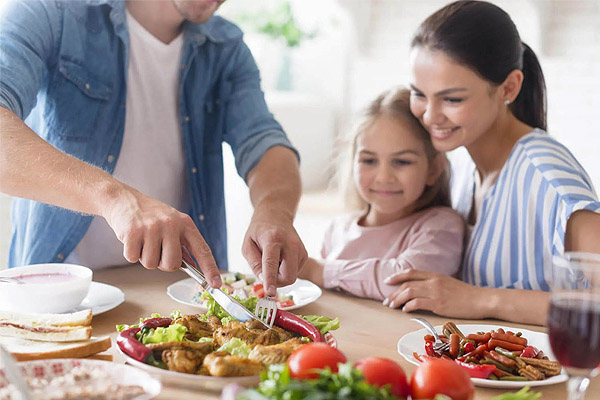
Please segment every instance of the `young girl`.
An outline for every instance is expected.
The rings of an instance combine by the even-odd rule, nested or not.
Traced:
[[[434,149],[430,137],[409,110],[409,89],[389,91],[379,96],[370,106],[352,141],[352,170],[353,184],[348,185],[349,201],[356,206],[357,212],[335,219],[327,230],[321,253],[322,260],[310,258],[299,275],[327,288],[339,289],[357,296],[383,300],[383,306],[395,307],[387,298],[396,288],[385,283],[386,278],[400,271],[414,269],[452,275],[457,272],[461,260],[464,226],[462,218],[450,208],[447,162],[445,156]]]
[[[400,285],[390,299],[406,311],[429,310],[441,315],[458,318],[493,318],[544,325],[549,303],[548,293],[553,257],[568,251],[600,252],[600,204],[587,174],[569,151],[546,133],[546,96],[543,73],[534,52],[522,41],[509,15],[494,4],[480,1],[458,1],[441,8],[422,23],[412,41],[411,66],[411,110],[429,132],[437,151],[450,151],[464,146],[468,152],[460,170],[453,158],[453,205],[467,220],[472,231],[465,249],[461,281],[429,272],[411,271],[391,277],[390,284]]]

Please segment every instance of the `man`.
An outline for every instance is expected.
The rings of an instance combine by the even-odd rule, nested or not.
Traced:
[[[0,191],[15,196],[12,213],[13,230],[8,266],[67,261],[98,267],[139,262],[147,268],[176,270],[189,250],[213,287],[222,283],[216,266],[227,269],[225,216],[221,144],[224,140],[232,147],[239,175],[246,179],[255,210],[243,244],[243,253],[255,274],[262,273],[268,295],[275,295],[276,285],[292,284],[307,254],[292,224],[300,194],[297,154],[266,107],[255,62],[242,39],[242,32],[234,25],[213,14],[223,1],[203,0],[131,1],[105,0],[73,1],[17,1],[5,6],[0,26]]]

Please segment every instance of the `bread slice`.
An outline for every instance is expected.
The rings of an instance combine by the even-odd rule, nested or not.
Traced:
[[[34,341],[16,337],[4,337],[0,336],[0,345],[2,345],[19,361],[30,360],[56,358],[78,358],[85,357],[102,352],[111,347],[111,340],[109,336],[101,337],[92,337],[91,339],[83,341],[66,343]]]
[[[51,342],[69,342],[80,341],[90,339],[92,332],[91,326],[73,327],[61,327],[37,325],[31,325],[17,324],[10,322],[0,321],[0,336],[18,337],[31,340]]]
[[[90,309],[80,311],[71,313],[57,314],[44,313],[40,314],[32,313],[19,313],[7,311],[0,311],[0,323],[7,321],[14,323],[27,325],[56,326],[87,326],[91,325],[92,319],[92,310]]]
[[[86,359],[91,359],[107,361],[113,361],[113,356],[112,354],[104,353],[99,353],[97,354],[93,354],[89,356],[83,357]]]

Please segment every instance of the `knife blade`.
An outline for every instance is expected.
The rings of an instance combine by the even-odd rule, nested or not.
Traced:
[[[214,299],[221,307],[235,319],[242,322],[245,322],[250,319],[255,319],[261,322],[267,329],[270,327],[254,314],[247,309],[237,301],[222,290],[210,287],[207,281],[201,271],[194,267],[186,261],[182,259],[182,266],[179,268],[200,284]]]
[[[17,397],[18,400],[32,400],[34,399],[29,387],[21,373],[20,369],[17,364],[15,360],[9,352],[5,350],[3,346],[0,346],[0,361],[4,367],[4,371],[9,382],[15,386],[20,397]]]

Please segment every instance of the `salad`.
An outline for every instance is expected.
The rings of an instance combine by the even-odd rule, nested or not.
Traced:
[[[183,373],[221,377],[244,376],[257,376],[269,365],[285,362],[293,351],[311,342],[326,342],[326,336],[332,336],[327,332],[339,328],[339,318],[332,319],[321,316],[308,316],[302,317],[283,310],[277,310],[274,328],[267,329],[258,320],[250,320],[244,323],[235,320],[209,296],[207,303],[208,310],[205,314],[191,315],[183,315],[178,311],[174,311],[168,318],[154,313],[148,318],[140,318],[139,323],[131,325],[117,325],[118,336],[117,341],[120,350],[133,359],[160,368]],[[237,300],[250,310],[254,310],[257,300],[254,296]]]
[[[247,299],[251,297],[255,297],[260,298],[265,297],[265,290],[263,284],[257,281],[257,278],[253,275],[237,272],[235,273],[225,273],[221,275],[223,284],[221,289],[235,296],[240,299]],[[295,303],[292,295],[289,295],[278,293],[276,299],[278,308],[284,309],[295,305]],[[202,303],[207,300],[208,296],[200,285],[196,286],[197,293],[193,296],[192,300],[198,303]]]

